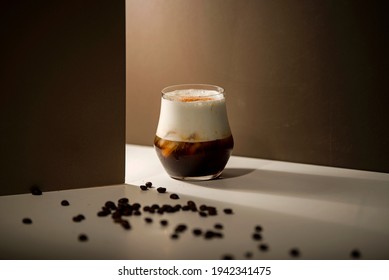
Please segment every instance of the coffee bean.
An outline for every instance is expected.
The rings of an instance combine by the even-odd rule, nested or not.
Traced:
[[[257,233],[254,233],[252,236],[253,239],[256,240],[261,240],[262,238],[261,234]]]
[[[222,259],[225,260],[234,260],[234,259],[233,255],[227,254],[223,256]]]
[[[139,210],[141,207],[142,206],[138,203],[134,203],[133,205],[132,203],[132,208],[135,210]]]
[[[178,239],[179,235],[178,237],[178,234],[175,234],[175,233],[171,235],[171,239]]]
[[[119,199],[118,202],[118,203],[123,204],[128,204],[129,200],[129,199],[124,197],[124,198]]]
[[[32,224],[32,220],[29,218],[25,218],[21,221],[25,224]]]
[[[205,233],[204,238],[207,239],[212,239],[215,235],[216,234],[212,231],[211,230],[207,230]]]
[[[143,211],[148,212],[152,209],[151,208],[150,206],[144,206],[143,209]]]
[[[32,185],[31,190],[32,195],[36,195],[37,196],[42,195],[42,192],[38,186],[33,186]]]
[[[180,210],[182,207],[180,204],[178,204],[173,207],[176,212]]]
[[[140,216],[142,213],[138,210],[137,210],[132,213],[136,216]]]
[[[359,250],[357,249],[353,249],[355,250],[352,250],[350,254],[351,258],[355,259],[359,259],[361,256],[361,254]]]
[[[183,205],[181,209],[184,211],[189,211],[190,209],[191,208],[187,205],[184,205],[184,207]]]
[[[121,217],[122,215],[120,211],[114,211],[116,212],[112,213],[111,217],[114,219],[122,218]]]
[[[152,218],[147,217],[146,219],[145,217],[145,222],[148,223],[152,223],[153,222]]]
[[[201,217],[207,217],[208,216],[206,212],[201,211],[199,212],[198,212]]]
[[[166,192],[166,188],[162,187],[158,187],[157,190],[159,193],[165,193]]]
[[[80,234],[78,238],[80,240],[78,241],[84,242],[88,241],[88,236],[85,234]]]
[[[208,210],[208,207],[206,205],[202,205],[198,208],[202,211],[204,211]]]
[[[261,244],[257,247],[262,251],[268,251],[269,247],[268,245],[263,243],[264,244]]]
[[[140,185],[140,189],[143,191],[147,191],[148,189],[148,187],[144,185]]]
[[[225,214],[233,214],[233,210],[229,208],[227,208],[223,210]]]
[[[123,228],[127,230],[131,229],[131,227],[130,223],[126,220],[121,220],[121,221],[120,223]]]
[[[85,216],[81,214],[78,215],[73,217],[73,221],[76,222],[80,222],[85,219]]]
[[[178,233],[180,233],[186,231],[187,227],[185,224],[180,224],[175,228],[175,232]]]
[[[252,252],[246,252],[245,254],[245,258],[249,259],[252,258],[253,254]]]
[[[62,206],[69,206],[70,205],[68,201],[66,200],[62,200],[61,203]]]
[[[167,226],[168,225],[168,221],[166,220],[161,220],[160,223],[162,226]]]
[[[292,248],[289,252],[292,257],[298,257],[300,256],[300,252],[299,249],[296,248]]]
[[[114,202],[110,201],[108,201],[105,203],[105,207],[107,207],[107,208],[112,210],[116,210],[117,208]]]
[[[218,223],[213,226],[217,229],[223,229],[223,225],[219,223]]]
[[[103,217],[107,216],[111,214],[110,210],[106,209],[104,209],[100,211],[96,214],[98,215],[96,216]]]
[[[152,186],[152,182],[146,182],[145,185],[147,188],[151,188]]]
[[[150,207],[155,210],[156,210],[160,208],[161,207],[157,204],[154,204]]]
[[[202,234],[202,230],[197,228],[196,229],[192,229],[194,230],[192,231],[195,236],[198,236]]]
[[[177,194],[172,194],[171,193],[170,198],[175,200],[180,198],[179,197]]]
[[[257,232],[261,232],[263,230],[261,226],[260,225],[256,225],[258,226],[255,226],[255,231]]]

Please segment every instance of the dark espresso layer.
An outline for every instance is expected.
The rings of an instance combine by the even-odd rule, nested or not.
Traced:
[[[168,174],[173,177],[199,177],[217,174],[223,170],[230,156],[234,144],[232,136],[222,139],[212,141],[200,142],[181,142],[166,140],[156,136],[154,141],[154,145],[158,156]]]

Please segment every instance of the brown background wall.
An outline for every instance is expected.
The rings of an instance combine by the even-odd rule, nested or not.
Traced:
[[[2,1],[0,7],[0,194],[8,194],[28,192],[31,186],[37,184],[43,191],[121,183],[124,183],[125,119],[125,1],[85,0],[81,1],[69,0],[65,1],[25,0],[23,1]]]
[[[207,83],[221,85],[227,92],[229,118],[236,144],[234,154],[262,158],[389,172],[388,86],[385,77],[388,73],[386,20],[384,14],[388,8],[376,1],[307,1],[277,0],[273,1],[249,0],[186,0],[126,0],[126,32],[127,120],[126,143],[152,145],[159,114],[160,89],[171,84],[188,83]]]

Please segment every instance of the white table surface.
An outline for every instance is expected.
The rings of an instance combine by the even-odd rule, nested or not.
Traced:
[[[26,194],[0,197],[0,259],[221,259],[228,255],[236,259],[246,259],[249,252],[252,259],[291,259],[290,250],[296,247],[301,254],[296,259],[350,259],[351,250],[358,249],[361,259],[389,259],[389,174],[257,159],[232,156],[220,180],[188,182],[171,179],[164,171],[152,147],[132,145],[126,145],[126,184],[82,189],[46,192],[41,196]],[[143,206],[155,204],[186,204],[190,199],[199,206],[203,204],[216,207],[219,213],[215,216],[201,217],[198,212],[180,211],[175,213],[153,214],[143,211],[141,216],[124,217],[132,224],[132,230],[126,230],[114,223],[111,217],[98,217],[97,213],[107,200],[116,201],[123,197],[128,197],[131,203],[137,202]],[[206,239],[202,236],[196,236],[191,232],[194,228],[217,231],[223,233],[223,238]],[[167,193],[161,194],[153,188],[143,192],[138,186],[150,180],[155,187],[167,187]],[[185,224],[189,228],[173,241],[171,236],[177,224]],[[262,226],[262,241],[255,240],[251,237],[257,224]],[[87,219],[78,223],[73,222],[72,217],[82,213]],[[79,242],[78,236],[83,233],[89,237],[87,242]],[[32,218],[33,223],[29,225],[21,223],[24,217]],[[224,208],[233,208],[233,216],[223,213]],[[173,200],[168,197],[173,192],[180,196],[180,200]],[[168,226],[162,227],[159,222],[163,219],[169,220]],[[263,252],[257,247],[265,243],[269,249]],[[59,203],[65,198],[71,205],[64,207]],[[214,228],[215,223],[221,223],[224,227],[221,231]],[[154,221],[149,224],[144,221],[147,216]]]

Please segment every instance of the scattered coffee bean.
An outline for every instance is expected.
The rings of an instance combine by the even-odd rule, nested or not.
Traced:
[[[145,217],[145,222],[148,223],[152,223],[153,222],[152,218],[147,217],[146,219]]]
[[[141,207],[142,206],[138,203],[134,203],[133,205],[132,203],[132,208],[135,210],[139,210]]]
[[[361,254],[359,250],[357,249],[353,249],[355,250],[352,250],[350,254],[351,258],[355,259],[359,259],[361,256]]]
[[[258,246],[259,250],[264,251],[268,251],[269,247],[268,245],[263,243],[264,244],[261,244]]]
[[[150,207],[155,210],[156,210],[160,208],[161,207],[157,204],[154,204]]]
[[[198,236],[202,234],[202,230],[197,228],[196,229],[192,229],[194,230],[192,231],[195,236]]]
[[[206,212],[201,211],[199,212],[198,212],[201,217],[207,217],[208,216]]]
[[[144,206],[143,209],[143,211],[148,212],[152,209],[151,208],[150,206]]]
[[[32,220],[29,218],[25,218],[21,221],[25,224],[32,224]]]
[[[296,248],[292,248],[289,252],[292,257],[298,257],[300,256],[300,252],[299,249]]]
[[[215,207],[212,207],[208,206],[207,208],[208,214],[209,216],[213,216],[217,215],[217,211]]]
[[[131,227],[130,223],[126,220],[121,220],[121,221],[120,223],[123,228],[127,230],[131,229]]]
[[[217,229],[223,229],[223,225],[219,223],[218,223],[213,226]]]
[[[175,228],[175,232],[178,233],[180,233],[185,231],[187,230],[187,226],[184,224],[180,224]]]
[[[114,219],[116,219],[121,218],[122,214],[121,215],[120,211],[114,211],[116,212],[112,213],[111,217]]]
[[[258,226],[255,226],[255,231],[257,232],[261,232],[263,230],[261,226],[260,225],[256,225]]]
[[[183,205],[181,209],[184,211],[189,211],[190,209],[191,208],[187,205],[184,205],[184,207]]]
[[[140,189],[143,191],[147,191],[148,189],[148,187],[144,185],[140,185]]]
[[[106,208],[102,210],[97,213],[97,216],[102,217],[103,217],[107,216],[111,214],[111,211],[108,209]]]
[[[202,205],[198,208],[202,211],[204,211],[208,210],[208,207],[206,205]]]
[[[117,208],[114,202],[110,201],[108,201],[104,204],[106,205],[104,206],[111,210],[116,210]]]
[[[228,254],[225,255],[221,258],[224,260],[234,260],[234,257],[232,255]]]
[[[171,194],[170,197],[172,199],[176,199],[174,200],[179,199],[179,196],[176,194]]]
[[[42,192],[38,186],[33,186],[32,185],[31,190],[32,195],[38,195],[36,196],[42,195]]]
[[[118,202],[118,203],[123,204],[128,204],[129,200],[129,199],[124,197],[124,198],[119,199]]]
[[[62,206],[69,206],[70,205],[68,201],[69,200],[62,200],[61,203]]]
[[[227,208],[223,210],[225,214],[233,214],[233,210],[229,208]]]
[[[171,239],[178,239],[179,236],[177,236],[179,235],[175,233],[171,235]]]
[[[167,226],[168,225],[168,221],[166,220],[161,220],[160,223],[162,226]]]
[[[152,182],[146,182],[145,185],[147,188],[151,188],[152,186]]]
[[[76,222],[80,222],[85,219],[85,216],[81,214],[78,215],[73,217],[73,221]]]
[[[80,240],[78,241],[84,242],[88,241],[88,236],[85,234],[80,234],[78,238]]]
[[[140,216],[142,213],[138,210],[137,210],[132,213],[136,216]]]
[[[162,187],[158,187],[157,189],[158,193],[165,193],[166,192],[166,188]]]
[[[261,240],[262,238],[261,234],[257,233],[254,233],[252,236],[253,239],[256,240]]]

